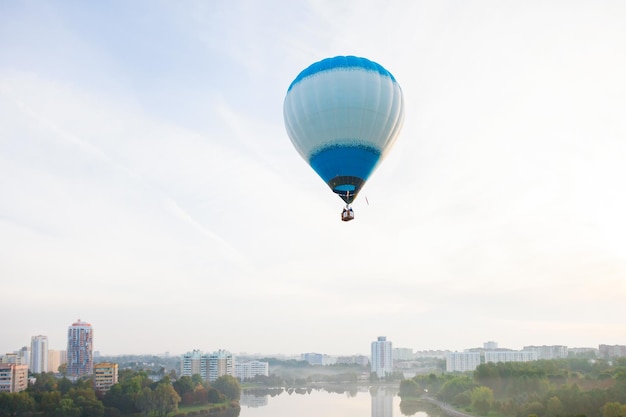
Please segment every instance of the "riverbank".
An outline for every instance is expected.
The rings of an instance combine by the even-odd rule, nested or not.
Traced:
[[[448,404],[440,401],[432,397],[426,396],[419,397],[402,398],[400,405],[400,408],[409,415],[412,413],[419,411],[423,411],[424,403],[426,403],[435,408],[447,417],[476,417],[476,415],[460,411]],[[413,412],[413,408],[416,410]]]
[[[236,401],[231,401],[233,402],[206,405],[190,406],[179,407],[178,411],[172,417],[238,417],[241,409],[240,403]]]

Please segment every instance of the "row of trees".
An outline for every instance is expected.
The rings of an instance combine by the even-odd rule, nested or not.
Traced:
[[[52,373],[37,374],[35,383],[29,386],[27,390],[19,393],[0,393],[0,417],[11,417],[39,415],[43,417],[116,417],[138,413],[160,417],[164,417],[171,413],[176,413],[179,406],[202,406],[216,404],[229,404],[237,407],[241,392],[239,382],[231,376],[222,376],[210,385],[201,380],[200,376],[182,377],[172,382],[168,375],[154,383],[145,372],[122,371],[116,384],[106,393],[94,392],[91,379],[84,379],[73,382],[66,378],[56,379]]]
[[[36,382],[29,386],[27,390],[19,393],[0,393],[0,416],[4,417],[15,416],[29,416],[33,415],[78,417],[85,416],[103,417],[105,410],[103,403],[98,399],[90,381],[80,380],[73,382],[66,378],[57,380],[51,373],[36,374]]]
[[[598,417],[613,417],[626,416],[626,359],[621,359],[612,364],[602,360],[593,360],[565,359],[563,360],[504,363],[489,363],[480,365],[472,374],[421,375],[401,382],[400,394],[404,401],[413,398],[426,396],[459,408],[485,415],[492,411],[504,416],[520,417],[535,416],[540,417],[575,416]]]

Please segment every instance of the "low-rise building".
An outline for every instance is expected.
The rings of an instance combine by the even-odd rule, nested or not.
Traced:
[[[332,365],[337,363],[337,358],[326,354],[312,353],[304,353],[300,355],[301,359],[302,360],[307,362],[311,365],[316,365],[323,366]]]
[[[534,361],[538,360],[538,355],[537,351],[528,351],[524,350],[520,351],[506,350],[499,350],[495,351],[484,351],[484,362],[486,363],[493,362],[491,363],[508,362],[525,362]]]
[[[24,351],[20,351],[18,352],[6,353],[0,357],[0,364],[9,364],[28,365],[28,358],[23,355]]]
[[[600,358],[608,360],[615,358],[622,357],[626,357],[626,345],[611,345],[601,344],[598,349]]]
[[[319,353],[304,353],[302,354],[301,355],[301,360],[308,362],[311,365],[323,365],[323,361],[324,355]]]
[[[450,351],[446,350],[425,350],[423,351],[415,351],[414,355],[416,359],[422,359],[426,358],[431,359],[431,358],[440,359],[444,359],[446,358],[448,353],[452,353]]]
[[[568,357],[568,347],[561,345],[552,345],[548,346],[544,345],[542,346],[526,346],[522,349],[525,351],[536,351],[539,360],[544,360],[563,359]]]
[[[392,351],[392,359],[395,361],[408,361],[413,360],[415,356],[414,355],[413,350],[409,348],[393,348]]]
[[[481,363],[481,354],[478,352],[448,352],[446,355],[446,372],[461,372],[474,371]]]
[[[594,358],[598,357],[598,350],[597,348],[585,347],[576,347],[574,348],[568,348],[568,356],[581,357]]]
[[[235,377],[242,381],[244,380],[253,378],[258,375],[269,376],[269,363],[260,361],[252,360],[254,361],[242,362],[236,362],[234,367],[235,371]]]
[[[369,365],[369,359],[367,356],[363,355],[353,355],[351,356],[341,356],[337,357],[336,363],[339,364],[348,364],[352,365],[356,364],[357,365],[364,366],[364,367]]]
[[[114,385],[118,382],[118,364],[114,363],[103,362],[98,364],[94,365],[94,387],[95,391],[102,392],[106,392]]]

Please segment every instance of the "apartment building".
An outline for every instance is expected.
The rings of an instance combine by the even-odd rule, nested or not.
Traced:
[[[488,351],[484,352],[484,362],[486,363],[493,362],[491,363],[508,362],[526,362],[538,360],[538,355],[537,351],[528,351],[524,350],[520,351],[506,350],[499,350],[495,351]]]
[[[446,372],[461,372],[474,371],[481,363],[481,352],[448,352],[446,355]]]
[[[114,363],[103,362],[98,364],[94,365],[94,390],[101,392],[106,392],[114,385],[118,382],[118,364]]]
[[[539,360],[544,360],[563,359],[568,357],[568,347],[563,345],[544,345],[542,346],[524,346],[523,349],[525,351],[536,351]]]
[[[612,345],[600,344],[599,347],[598,352],[600,358],[608,360],[615,358],[622,357],[626,357],[626,345]]]
[[[393,369],[392,354],[392,341],[387,341],[385,336],[379,336],[376,341],[371,342],[371,372],[376,374],[377,378],[383,378],[392,373]]]
[[[20,392],[26,389],[28,385],[28,365],[11,363],[0,363],[0,392],[4,392],[13,393]]]
[[[48,372],[48,340],[47,336],[40,335],[31,337],[30,358],[29,368],[30,372],[35,373],[39,373]]]
[[[236,362],[234,366],[234,376],[242,381],[246,379],[251,379],[258,375],[269,376],[269,362],[255,361],[241,362]]]
[[[93,374],[93,329],[91,324],[83,322],[80,319],[68,327],[67,358],[67,373],[69,377],[79,377]]]
[[[198,373],[204,381],[212,382],[222,375],[229,375],[234,376],[234,361],[231,353],[224,350],[219,350],[210,354],[206,354],[198,350],[194,350],[183,355],[181,363],[181,376],[192,376]]]

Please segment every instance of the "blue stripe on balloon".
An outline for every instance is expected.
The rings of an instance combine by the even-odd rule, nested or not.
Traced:
[[[291,84],[288,89],[289,92],[294,85],[306,78],[320,72],[329,71],[337,69],[355,68],[368,70],[377,72],[383,76],[389,76],[395,83],[395,79],[392,74],[379,64],[364,58],[353,56],[338,56],[331,58],[327,58],[311,65],[300,73]]]
[[[334,178],[341,176],[356,177],[366,181],[380,160],[381,154],[379,150],[371,147],[349,145],[334,145],[336,146],[327,147],[317,152],[311,156],[309,161],[310,165],[318,174],[327,183]],[[355,186],[349,185],[342,186],[341,184],[334,188],[343,191],[353,191]]]

